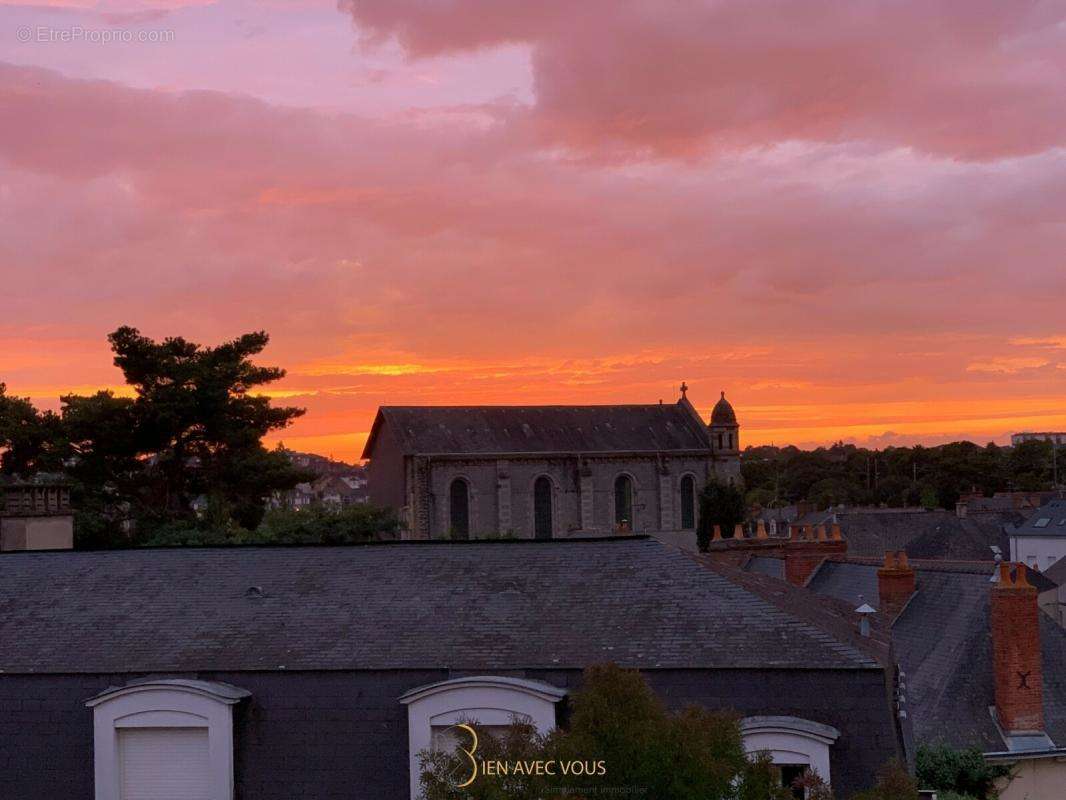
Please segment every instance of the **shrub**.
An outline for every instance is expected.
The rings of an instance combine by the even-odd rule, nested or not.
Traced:
[[[515,722],[504,737],[479,736],[478,760],[535,760],[590,763],[603,762],[605,774],[566,775],[558,768],[555,775],[479,775],[472,785],[458,790],[455,777],[470,775],[469,758],[463,751],[420,753],[422,767],[421,782],[424,800],[539,800],[555,794],[576,800],[620,789],[640,789],[640,796],[660,800],[786,800],[792,793],[778,786],[778,773],[765,755],[749,761],[745,755],[736,717],[691,706],[677,713],[668,713],[639,672],[604,664],[586,669],[581,689],[573,695],[569,727],[541,738],[531,726]]]
[[[1010,768],[1002,765],[991,765],[986,763],[979,749],[956,750],[943,744],[919,747],[916,760],[916,771],[920,787],[934,789],[944,792],[952,792],[978,800],[994,800],[997,796],[995,785],[996,778],[1010,775]]]

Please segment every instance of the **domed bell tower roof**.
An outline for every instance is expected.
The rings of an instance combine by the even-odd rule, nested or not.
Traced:
[[[713,409],[711,417],[711,426],[737,426],[738,424],[735,412],[730,403],[726,400],[724,391],[722,391],[720,400],[716,404]]]

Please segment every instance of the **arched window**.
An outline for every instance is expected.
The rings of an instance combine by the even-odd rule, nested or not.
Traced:
[[[680,486],[681,512],[681,527],[686,530],[690,530],[696,528],[695,491],[695,481],[692,476],[687,475],[682,478]]]
[[[449,531],[452,537],[462,539],[468,539],[470,534],[469,507],[469,489],[465,480],[458,478],[451,483],[449,495]]]
[[[616,478],[614,486],[615,506],[615,523],[618,528],[624,527],[629,530],[633,530],[634,526],[633,511],[633,486],[631,478],[626,475],[621,475]]]
[[[536,479],[534,486],[534,531],[536,539],[551,539],[553,535],[552,490],[552,481],[546,476],[541,476]]]

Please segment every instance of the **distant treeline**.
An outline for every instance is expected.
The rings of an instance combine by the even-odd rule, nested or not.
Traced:
[[[807,452],[793,446],[781,447],[767,446],[746,448],[741,459],[748,503],[775,507],[806,500],[820,507],[831,505],[882,505],[897,507],[953,508],[962,494],[977,493],[987,496],[1003,491],[1037,491],[1054,489],[1056,460],[1065,454],[1055,452],[1049,442],[1029,441],[1014,447],[957,442],[935,447],[892,447],[877,451],[841,443]]]

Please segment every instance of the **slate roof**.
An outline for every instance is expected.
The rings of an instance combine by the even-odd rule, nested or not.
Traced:
[[[986,751],[999,751],[1005,745],[987,709],[995,703],[989,619],[991,565],[917,565],[917,590],[891,627],[895,654],[906,675],[908,707],[918,742],[942,741],[954,747],[978,746]],[[1040,614],[1044,667],[1045,720],[1048,734],[1059,745],[1066,744],[1066,676],[1058,666],[1066,664],[1066,632]],[[854,602],[861,594],[871,605],[879,606],[876,572],[878,565],[826,560],[807,583],[812,592]]]
[[[739,567],[707,554],[690,554],[690,557],[789,613],[809,622],[824,631],[831,632],[836,639],[864,651],[888,667],[892,667],[894,663],[890,658],[891,638],[889,626],[885,620],[873,620],[870,637],[862,637],[859,631],[859,618],[855,613],[856,604],[827,595],[814,593],[767,574],[751,570],[753,559],[744,567]],[[766,558],[757,560],[770,562],[778,559]]]
[[[1031,513],[1023,523],[1012,528],[1009,533],[1014,536],[1059,537],[1066,537],[1066,500],[1052,500]]]
[[[106,673],[271,670],[335,670],[424,668],[479,669],[576,668],[605,661],[641,668],[880,668],[871,655],[653,539],[632,538],[611,540],[403,543],[342,547],[149,548],[123,551],[9,553],[0,555],[0,670],[6,673]]]
[[[952,512],[939,510],[931,511],[908,509],[836,509],[807,515],[797,520],[797,524],[839,523],[848,542],[848,554],[866,557],[883,557],[885,550],[905,550],[909,558],[991,562],[995,559],[991,546],[998,546],[1004,555],[1009,554],[1009,539],[1005,527],[1023,518],[1018,512],[986,513],[961,518]]]
[[[369,459],[381,427],[387,424],[405,454],[464,454],[638,452],[710,451],[709,432],[697,416],[680,403],[647,405],[553,406],[430,406],[412,407],[384,406],[380,408],[363,454]]]

